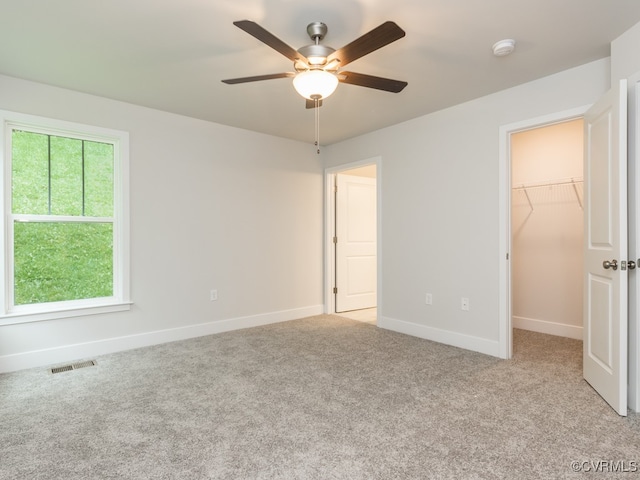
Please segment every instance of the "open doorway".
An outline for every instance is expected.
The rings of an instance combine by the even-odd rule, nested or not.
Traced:
[[[583,340],[583,161],[583,118],[577,118],[512,133],[510,140],[512,192],[511,197],[511,274],[512,328]]]
[[[347,165],[327,170],[326,175],[327,190],[326,207],[326,264],[325,268],[326,288],[326,312],[376,325],[379,312],[379,253],[378,238],[380,225],[379,216],[379,158]]]
[[[565,190],[569,186],[569,192],[574,192],[570,200],[575,208],[580,209],[572,181],[573,170],[554,172],[559,178],[532,178],[512,177],[512,138],[521,133],[565,123],[582,118],[587,110],[586,106],[551,114],[502,126],[500,130],[499,158],[500,178],[499,203],[500,215],[500,266],[499,285],[500,297],[499,346],[498,353],[501,358],[510,359],[513,353],[513,297],[514,293],[513,276],[513,235],[519,235],[518,229],[532,218],[534,211],[537,215],[542,209],[541,205],[536,212],[530,189],[522,189],[523,185],[543,189],[538,194],[546,193],[549,198],[553,198],[545,188],[559,188],[545,184],[567,179],[568,184],[561,187]],[[519,206],[523,212],[515,212],[512,219],[512,212],[515,208],[512,204],[512,198],[519,201],[524,200],[526,206]],[[573,179],[580,196],[582,186],[575,180],[582,179],[582,169],[577,177]],[[558,270],[554,267],[546,273],[548,277],[556,275]],[[528,328],[536,328],[531,324],[544,325],[538,322],[529,322]],[[521,317],[531,319],[527,313],[519,312]],[[539,166],[535,161],[529,167],[533,169]],[[563,189],[562,195],[568,193]],[[535,186],[541,184],[540,188]]]

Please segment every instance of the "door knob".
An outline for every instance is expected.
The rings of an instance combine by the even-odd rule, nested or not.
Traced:
[[[636,268],[636,264],[633,260],[629,260],[628,263],[628,269],[631,270],[635,269]]]
[[[608,269],[610,268],[617,271],[618,265],[617,259],[616,261],[615,259],[611,261],[605,260],[603,263],[603,265],[604,269]]]

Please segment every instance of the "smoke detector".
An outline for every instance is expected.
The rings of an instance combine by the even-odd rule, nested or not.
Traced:
[[[513,52],[515,48],[516,43],[514,39],[504,39],[495,43],[492,48],[493,50],[493,54],[498,57],[505,56]]]

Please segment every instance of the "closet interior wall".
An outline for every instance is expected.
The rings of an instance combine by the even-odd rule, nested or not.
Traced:
[[[512,208],[511,234],[512,238],[512,297],[513,327],[574,338],[582,340],[583,306],[583,208],[583,119],[569,121],[517,133],[511,136]]]

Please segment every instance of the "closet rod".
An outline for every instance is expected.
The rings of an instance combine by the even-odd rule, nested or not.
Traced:
[[[570,178],[572,179],[547,182],[534,183],[528,184],[522,184],[513,188],[514,190],[534,188],[543,187],[555,186],[572,185],[574,186],[578,183],[582,183],[584,179],[580,178]]]
[[[544,187],[557,186],[572,185],[578,203],[581,209],[583,209],[582,201],[581,201],[579,193],[577,189],[577,183],[582,183],[583,181],[581,178],[577,179],[572,178],[569,180],[563,180],[551,182],[535,183],[525,185],[525,184],[511,188],[514,190],[523,190],[532,211],[534,210],[534,208],[528,193],[527,189],[533,188]]]

